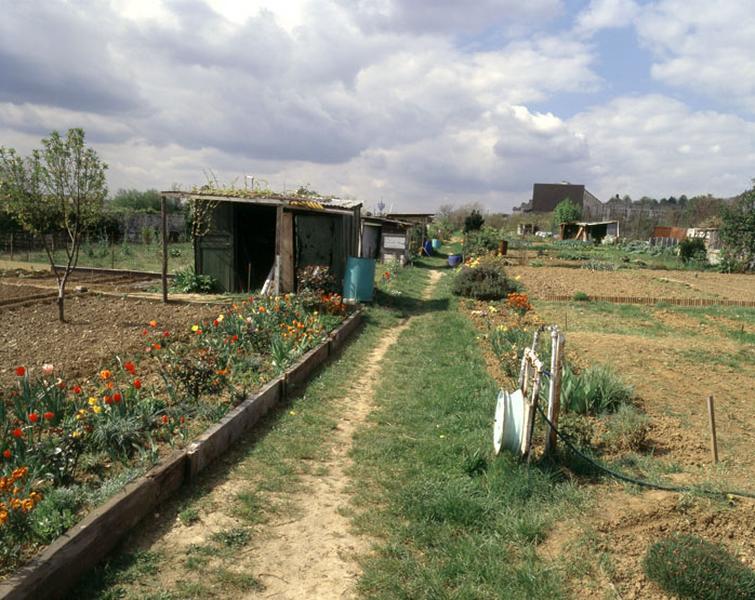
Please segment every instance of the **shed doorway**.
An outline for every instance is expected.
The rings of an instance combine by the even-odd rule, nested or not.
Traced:
[[[250,292],[261,288],[275,263],[276,221],[277,212],[275,207],[241,203],[236,206],[234,218],[236,245],[236,275],[239,291]]]

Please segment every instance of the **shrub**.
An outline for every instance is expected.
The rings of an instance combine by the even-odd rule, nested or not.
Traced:
[[[464,232],[466,233],[472,231],[480,230],[484,223],[484,219],[479,211],[474,208],[469,215],[465,218],[464,223]]]
[[[593,423],[585,416],[569,412],[562,412],[559,417],[558,430],[564,435],[579,449],[590,449],[594,432]]]
[[[172,286],[175,291],[186,293],[214,293],[218,288],[218,283],[216,279],[209,275],[197,274],[192,266],[185,269],[181,270],[175,272]]]
[[[682,598],[705,600],[743,600],[755,598],[755,572],[741,563],[722,546],[708,542],[695,536],[678,534],[652,544],[642,562],[646,576],[660,586],[664,591]]]
[[[464,242],[463,253],[466,257],[481,256],[493,252],[497,250],[500,242],[503,238],[502,231],[489,227],[484,227],[478,230],[466,232]]]
[[[705,244],[703,238],[688,238],[681,241],[678,246],[680,259],[685,263],[688,263],[693,261],[704,262],[707,260],[707,254]]]
[[[575,292],[572,298],[575,301],[585,302],[589,302],[590,298],[588,294],[584,292],[580,291],[576,291],[578,292]]]
[[[509,293],[518,291],[519,287],[516,283],[508,279],[502,270],[494,266],[481,265],[475,268],[463,267],[454,280],[452,292],[456,295],[483,300],[498,300],[507,297]]]
[[[606,420],[606,429],[603,435],[603,442],[609,447],[615,450],[626,451],[635,451],[640,449],[645,442],[648,433],[650,420],[648,416],[640,411],[635,406],[628,404],[622,404],[615,413]]]
[[[561,404],[566,410],[582,414],[600,414],[617,411],[620,406],[629,402],[633,395],[633,389],[622,381],[618,374],[611,368],[605,365],[592,365],[577,375],[567,363],[563,370],[561,397]]]

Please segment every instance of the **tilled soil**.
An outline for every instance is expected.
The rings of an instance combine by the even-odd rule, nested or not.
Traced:
[[[630,269],[614,271],[594,271],[579,268],[510,266],[507,271],[510,275],[519,277],[531,296],[541,298],[547,295],[574,295],[577,291],[596,296],[620,296],[662,299],[679,299],[694,298],[744,300],[755,301],[755,276],[746,274],[727,274],[711,272],[672,271],[641,269]]]
[[[1,313],[3,326],[0,330],[0,385],[15,382],[15,366],[24,365],[32,372],[45,363],[50,363],[69,380],[78,380],[90,377],[116,354],[127,356],[144,351],[143,331],[150,320],[157,320],[160,327],[180,336],[188,332],[192,323],[199,319],[212,317],[219,311],[217,306],[194,304],[162,304],[158,302],[91,295],[71,295],[66,299],[65,309],[67,322],[58,322],[56,304],[39,302],[29,306],[4,309]]]

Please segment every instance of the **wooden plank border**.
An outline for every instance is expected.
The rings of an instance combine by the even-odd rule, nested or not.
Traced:
[[[600,296],[588,295],[589,301],[599,302],[646,305],[667,304],[676,306],[693,307],[722,306],[729,306],[749,308],[755,308],[755,301],[747,300],[717,299],[695,298],[656,298],[640,297],[618,296]],[[573,296],[556,294],[545,294],[536,298],[543,301],[562,302],[578,302]]]
[[[183,484],[186,458],[184,451],[177,451],[169,456],[145,475],[128,484],[106,502],[61,536],[10,578],[0,583],[0,597],[6,600],[18,600],[46,598],[55,599],[64,597],[65,593],[77,583],[80,576],[99,562],[141,519],[172,494]]]
[[[62,535],[11,577],[0,583],[0,600],[36,600],[42,598],[56,599],[64,597],[84,573],[93,567],[111,551],[123,537],[145,517],[186,483],[192,481],[202,471],[240,439],[272,408],[287,397],[287,380],[294,387],[300,386],[333,355],[333,341],[338,352],[362,322],[362,309],[349,317],[329,335],[328,339],[306,354],[283,375],[270,382],[229,412],[223,419],[209,428],[185,449],[170,454],[143,476],[128,484],[107,501]]]
[[[187,461],[187,477],[189,481],[194,480],[201,471],[223,454],[264,416],[268,410],[279,402],[283,393],[284,385],[284,377],[280,376],[268,384],[257,394],[248,398],[224,416],[219,422],[208,429],[195,441],[189,445],[186,451]]]

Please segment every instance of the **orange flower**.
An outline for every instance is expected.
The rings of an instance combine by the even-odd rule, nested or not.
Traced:
[[[100,372],[100,376],[102,380],[106,380],[110,378],[112,375],[111,371],[107,369],[105,369]]]
[[[160,350],[161,349],[161,345],[158,343],[153,343],[152,345],[152,349],[156,350]]]
[[[149,322],[149,326],[153,328],[155,328],[158,326],[158,322],[156,320],[152,320]]]
[[[264,313],[266,312],[266,308],[264,306],[260,306],[258,310],[259,313]]]

